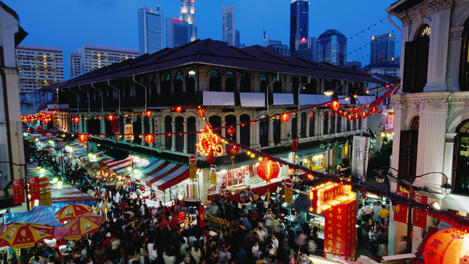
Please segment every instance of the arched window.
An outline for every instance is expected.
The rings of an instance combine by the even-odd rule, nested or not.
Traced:
[[[260,74],[259,80],[260,82],[260,91],[264,93],[266,92],[268,84],[268,78],[266,74]]]
[[[246,72],[242,72],[240,75],[241,80],[240,81],[240,86],[241,84],[240,91],[241,92],[250,92],[251,90],[251,83],[250,74]]]
[[[212,91],[220,91],[222,90],[220,74],[219,73],[217,70],[211,70],[209,73],[209,90]]]
[[[463,91],[469,91],[469,37],[469,19],[464,23],[463,39],[461,52],[462,52],[461,56],[460,73],[460,90]]]
[[[460,124],[456,130],[457,134],[454,141],[454,149],[453,156],[454,154],[453,175],[453,193],[465,195],[469,195],[469,174],[467,173],[469,170],[469,120],[465,120]]]
[[[171,149],[172,147],[172,136],[168,135],[168,133],[172,133],[172,117],[170,116],[166,116],[165,119],[165,143],[166,149]]]
[[[276,93],[282,93],[282,82],[279,77],[280,76],[275,76],[273,79],[274,83],[273,92]]]
[[[268,146],[268,136],[269,132],[268,119],[267,120],[263,120],[259,122],[259,139],[261,147]],[[264,119],[265,115],[263,115],[259,117]]]
[[[179,72],[176,73],[175,77],[175,81],[174,85],[175,93],[176,96],[179,96],[183,94],[183,82],[184,76],[183,78],[183,73],[179,71]]]
[[[189,95],[194,95],[195,93],[195,71],[193,70],[189,70],[186,76],[185,83],[186,81],[186,94]]]
[[[405,47],[404,67],[403,86],[403,92],[417,93],[422,92],[427,82],[428,61],[431,30],[428,25],[422,25],[418,31],[413,41],[406,42]]]
[[[230,125],[235,127],[236,130],[236,117],[233,115],[227,115],[225,118],[226,127],[230,126]],[[237,133],[239,132],[237,130],[236,132],[235,134],[232,135],[232,139],[236,141],[236,134]],[[226,131],[226,136],[229,137],[230,137],[227,132]]]
[[[192,154],[195,154],[195,146],[197,139],[196,134],[192,133],[190,133],[187,135],[188,139],[188,152]],[[196,131],[196,118],[194,117],[189,117],[187,120],[187,131]]]
[[[236,91],[236,78],[235,74],[231,71],[227,71],[225,75],[225,90],[228,92],[232,92]]]
[[[341,133],[342,132],[342,128],[341,123],[342,117],[341,115],[337,115],[337,127],[336,131],[337,133]]]
[[[179,152],[183,152],[184,148],[184,133],[183,135],[184,129],[184,118],[180,116],[175,118],[175,123],[176,135],[176,151]]]
[[[141,123],[141,117],[138,117],[135,122],[130,123],[132,124],[133,139],[133,143],[138,144],[140,144],[142,140],[143,139],[138,136],[141,135],[143,133]]]
[[[335,114],[332,112],[329,114],[331,115],[330,120],[330,133],[333,134],[335,133],[335,127],[336,123],[335,125],[336,118]]]
[[[273,136],[274,144],[276,145],[280,144],[281,138],[281,123],[280,119],[276,118],[274,119],[273,120]]]
[[[245,114],[240,116],[240,123],[241,121],[240,130],[240,143],[245,146],[250,146],[250,116]]]
[[[164,76],[162,80],[161,81],[161,95],[166,96],[170,96],[171,94],[171,74],[169,73],[166,74],[162,76]]]
[[[220,117],[215,115],[216,116],[211,116],[209,119],[210,124],[212,125],[212,129],[220,128],[221,126],[221,119]]]

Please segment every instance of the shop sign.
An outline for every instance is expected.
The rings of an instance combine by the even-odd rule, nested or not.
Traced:
[[[393,206],[394,220],[395,221],[401,222],[403,223],[407,223],[407,217],[408,207],[400,204],[395,205],[397,206]],[[396,194],[397,194],[404,197],[409,197],[409,190],[406,188],[398,184],[397,187]]]
[[[13,179],[13,192],[14,204],[16,205],[24,203],[25,199],[24,186],[24,179],[20,178],[21,179]]]
[[[325,214],[324,246],[325,257],[329,254],[335,254],[343,256],[355,256],[356,244],[356,203],[355,199],[350,201],[334,206],[327,210]]]
[[[51,206],[52,204],[51,196],[51,192],[49,188],[49,179],[46,177],[41,177],[40,179],[39,177],[40,195],[39,205],[46,206]]]
[[[197,173],[196,162],[197,160],[195,155],[191,155],[189,158],[189,176],[191,180],[195,180],[197,178],[196,171]]]
[[[216,165],[213,165],[212,163],[211,167],[210,176],[210,183],[214,185],[218,184],[217,183],[216,176],[217,178],[216,173]]]
[[[284,198],[286,203],[292,204],[293,202],[293,190],[288,188],[284,188]]]
[[[310,200],[312,201],[312,205],[309,211],[320,213],[332,207],[343,203],[347,203],[352,200],[355,200],[355,193],[351,191],[351,186],[332,182],[328,182],[312,188],[310,194]]]
[[[37,177],[30,177],[32,178],[28,178],[29,192],[31,198],[30,199],[31,201],[36,200],[40,200],[40,193],[39,182],[39,178]]]

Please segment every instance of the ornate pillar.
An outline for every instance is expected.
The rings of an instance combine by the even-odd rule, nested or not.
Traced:
[[[305,131],[305,138],[309,138],[310,136],[309,131],[310,133],[310,121],[311,111],[306,111],[306,119],[305,124],[306,122]]]
[[[172,134],[171,137],[171,151],[176,151],[176,135],[174,134]],[[171,123],[171,132],[174,133],[176,131],[175,124],[175,118],[172,118]]]
[[[459,91],[459,80],[461,52],[462,42],[463,40],[462,33],[464,29],[462,26],[457,28],[452,28],[450,29],[448,57],[447,70],[447,83],[449,91]]]
[[[185,117],[184,119],[183,125],[183,129],[184,135],[183,133],[184,141],[183,152],[186,153],[188,153],[188,135],[186,134],[187,130],[187,122]]]
[[[242,142],[240,141],[241,135],[241,129],[240,131],[241,127],[239,123],[238,123],[236,127],[236,142],[238,143]]]
[[[141,115],[140,122],[141,120],[141,134],[142,136],[141,141],[141,145],[144,146],[145,144],[145,142],[144,137],[146,133],[145,128],[144,121],[145,115]]]
[[[252,148],[256,148],[257,143],[256,138],[257,140],[258,131],[256,131],[256,127],[255,125],[257,122],[254,124],[249,123],[250,133],[250,147]],[[250,120],[252,120],[252,115],[251,118]]]
[[[300,139],[301,137],[301,112],[297,112],[296,115],[296,125],[297,123],[296,128],[297,126],[296,133],[296,138]]]
[[[100,134],[104,134],[102,135],[106,134],[105,118],[104,116],[101,116],[101,119],[99,119],[100,123]]]
[[[320,136],[324,135],[323,134],[323,123],[324,115],[324,111],[319,111],[318,109],[318,117],[316,121],[318,125],[317,126],[318,129],[316,130],[319,132],[315,133]]]
[[[271,118],[269,118],[268,121],[268,144],[269,146],[273,146],[274,145],[273,134],[273,126],[274,120]]]

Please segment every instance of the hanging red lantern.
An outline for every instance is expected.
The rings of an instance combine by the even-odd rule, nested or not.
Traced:
[[[76,124],[80,122],[80,118],[78,117],[74,117],[73,120],[74,124],[75,122]]]
[[[144,139],[147,144],[150,144],[154,142],[154,135],[152,134],[147,134]]]
[[[352,118],[353,120],[352,115],[347,115],[347,120],[352,120]]]
[[[227,155],[231,157],[232,159],[239,154],[240,149],[237,145],[233,144],[230,144],[226,146],[226,151]]]
[[[340,106],[340,104],[338,100],[333,100],[330,104],[330,109],[335,112],[339,110]]]
[[[228,125],[230,126],[227,126],[226,130],[227,134],[231,137],[232,136],[236,133],[236,128],[232,125]]]
[[[281,122],[286,123],[290,121],[290,115],[287,113],[283,113],[280,117]]]
[[[372,115],[376,113],[377,113],[378,109],[376,106],[371,106],[369,109],[369,114]]]
[[[314,112],[312,112],[311,111],[310,116],[311,119],[314,118]]]
[[[145,112],[145,116],[149,118],[152,116],[152,111],[148,110]]]
[[[207,123],[204,127],[204,131],[207,132],[208,132],[212,130],[212,126],[211,125]]]
[[[362,116],[363,118],[367,118],[368,117],[368,113],[366,112],[362,112]]]
[[[99,137],[100,138],[104,138],[106,136],[104,134],[100,134]]]
[[[114,120],[114,116],[112,115],[108,115],[107,117],[109,121],[113,121]]]
[[[467,246],[469,243],[469,234],[462,231],[456,228],[447,228],[439,231],[432,235],[426,243],[424,253],[424,259],[426,264],[466,263],[469,263],[469,247]]]
[[[205,110],[201,108],[200,107],[197,111],[198,115],[202,117],[203,115],[204,117],[205,111]]]
[[[279,176],[280,167],[278,163],[267,159],[261,161],[257,167],[256,171],[258,176],[262,179],[268,182],[273,179]]]
[[[85,134],[81,134],[78,136],[78,140],[82,143],[84,143],[88,141],[88,136]]]

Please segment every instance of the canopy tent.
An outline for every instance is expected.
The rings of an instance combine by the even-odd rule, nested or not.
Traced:
[[[179,183],[184,180],[189,178],[189,167],[181,165],[164,160],[155,160],[155,161],[143,169],[143,174],[140,180],[148,186],[152,187],[156,189],[164,190]]]
[[[79,190],[68,185],[63,185],[61,188],[55,185],[51,187],[52,206],[57,210],[65,206],[72,204],[78,204],[92,205],[96,203],[95,198],[87,194],[82,192]]]
[[[7,213],[3,214],[3,224],[16,223],[34,223],[48,225],[54,227],[62,226],[62,224],[57,221],[54,208],[49,206],[37,206],[29,211],[18,213]]]

